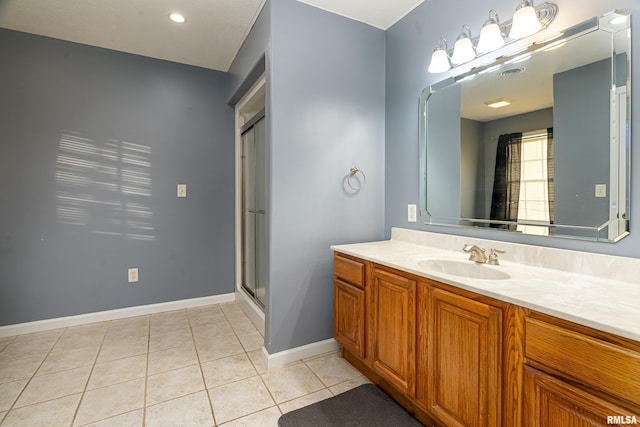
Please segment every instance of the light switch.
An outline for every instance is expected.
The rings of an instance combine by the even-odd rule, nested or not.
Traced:
[[[177,187],[177,197],[182,198],[186,198],[187,196],[187,188],[186,184],[178,184]]]
[[[129,268],[128,271],[128,282],[130,283],[134,283],[138,282],[139,278],[138,273],[138,268]]]
[[[407,217],[408,222],[416,222],[417,218],[417,212],[416,205],[414,204],[410,204],[409,203],[407,212],[408,214],[408,219]]]
[[[605,198],[606,196],[606,184],[596,184],[595,187],[595,197],[598,198]]]

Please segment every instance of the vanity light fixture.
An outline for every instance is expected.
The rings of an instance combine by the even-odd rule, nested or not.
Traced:
[[[479,36],[472,39],[469,25],[463,25],[461,33],[457,39],[452,52],[447,51],[446,43],[442,44],[444,38],[440,38],[438,46],[434,51],[428,69],[428,73],[443,73],[454,67],[473,60],[477,57],[496,50],[515,41],[529,36],[545,28],[554,20],[558,10],[557,4],[546,2],[534,7],[532,0],[521,0],[511,21],[500,24],[497,12],[491,8],[489,12],[489,19],[484,23]],[[527,50],[526,45],[522,50]],[[508,33],[508,38],[504,35]]]
[[[542,28],[542,24],[538,18],[537,12],[533,6],[532,0],[523,0],[517,7],[516,11],[514,14],[511,29],[509,33],[509,37],[515,40],[527,37],[537,32]]]
[[[485,103],[488,107],[496,109],[499,108],[505,107],[511,104],[511,100],[504,98],[501,98],[486,102]]]
[[[500,27],[498,15],[495,10],[491,9],[489,12],[489,19],[484,23],[480,33],[479,39],[476,49],[479,54],[490,52],[498,49],[505,45],[505,41]],[[494,20],[491,16],[493,12],[495,18]]]
[[[186,22],[186,18],[182,14],[175,12],[169,14],[169,19],[174,22],[180,24],[184,23]]]
[[[472,60],[476,57],[476,53],[471,40],[471,35],[469,26],[465,24],[462,28],[461,34],[457,37],[454,47],[453,55],[451,57],[451,63],[454,65],[458,65]]]
[[[451,68],[451,65],[447,51],[446,39],[440,37],[438,47],[434,50],[428,70],[429,73],[441,73],[447,71]]]

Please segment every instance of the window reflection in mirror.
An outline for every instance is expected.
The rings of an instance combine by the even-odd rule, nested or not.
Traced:
[[[533,234],[615,241],[628,233],[629,179],[628,154],[629,134],[630,24],[626,13],[613,12],[569,28],[553,38],[530,44],[523,53],[500,56],[495,62],[435,84],[425,90],[421,97],[421,212],[425,223],[461,226],[475,226]]]

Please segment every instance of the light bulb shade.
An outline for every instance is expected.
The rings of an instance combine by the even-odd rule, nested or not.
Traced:
[[[526,0],[521,2],[513,16],[512,25],[509,35],[510,38],[515,40],[527,37],[535,33],[541,29],[542,25],[538,18],[536,11],[529,1]]]
[[[469,61],[473,60],[476,56],[470,37],[459,37],[454,46],[453,54],[451,58],[451,62],[455,65],[461,64]]]
[[[448,71],[451,67],[446,50],[441,48],[438,48],[433,52],[430,64],[428,68],[428,73],[440,73]]]
[[[488,21],[483,27],[480,33],[480,36],[476,50],[479,53],[485,53],[493,51],[498,49],[505,45],[505,41],[503,37],[499,26],[496,22],[492,21]]]

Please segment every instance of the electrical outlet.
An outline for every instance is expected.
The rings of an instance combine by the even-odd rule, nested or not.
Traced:
[[[416,222],[417,220],[417,209],[415,204],[409,204],[408,207],[407,213],[408,215],[408,219],[407,217],[408,222]]]
[[[606,184],[595,184],[595,197],[598,198],[605,198],[606,196]]]
[[[187,188],[186,184],[178,184],[177,187],[177,197],[182,198],[186,198],[187,196]]]
[[[130,283],[134,283],[138,282],[139,278],[138,268],[129,268],[128,271],[128,282]]]

